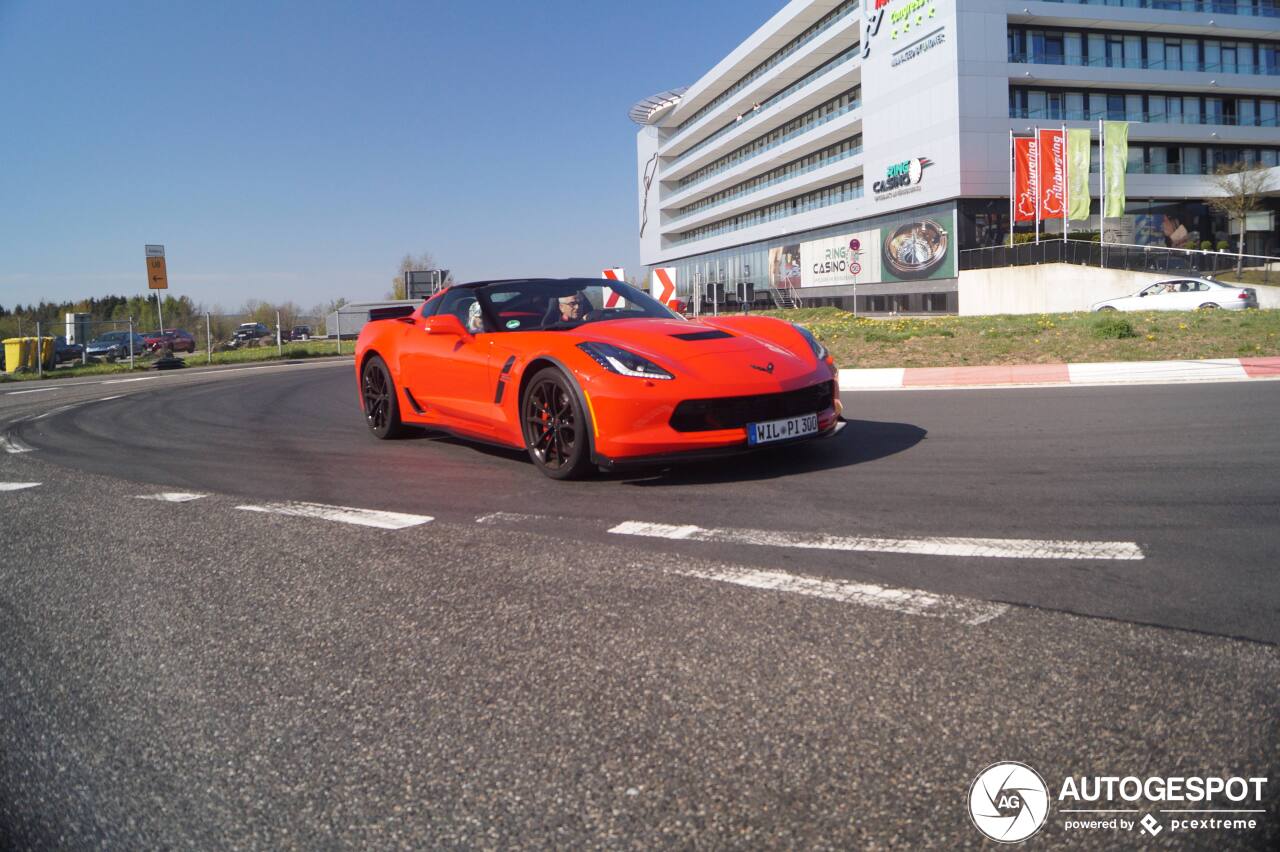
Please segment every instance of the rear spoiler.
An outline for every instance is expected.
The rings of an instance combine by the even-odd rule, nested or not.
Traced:
[[[416,306],[412,305],[397,306],[371,309],[369,312],[370,321],[395,319],[412,315],[416,311]]]

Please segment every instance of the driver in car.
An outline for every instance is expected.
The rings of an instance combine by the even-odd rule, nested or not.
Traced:
[[[559,321],[577,321],[587,319],[592,307],[590,302],[582,291],[571,295],[560,297],[558,303],[560,313]]]

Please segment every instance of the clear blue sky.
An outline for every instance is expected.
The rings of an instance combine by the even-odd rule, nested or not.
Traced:
[[[430,251],[463,280],[496,276],[597,274],[613,263],[638,273],[635,129],[625,114],[634,101],[663,89],[690,84],[783,5],[781,0],[674,0],[550,2],[83,2],[0,0],[0,305],[145,291],[144,243],[166,245],[172,293],[231,310],[251,297],[310,306],[340,296],[355,300],[382,297],[404,254]]]

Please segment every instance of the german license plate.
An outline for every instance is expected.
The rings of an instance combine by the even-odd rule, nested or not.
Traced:
[[[818,429],[818,414],[811,414],[765,422],[747,424],[748,445],[755,445],[786,440],[816,433]]]

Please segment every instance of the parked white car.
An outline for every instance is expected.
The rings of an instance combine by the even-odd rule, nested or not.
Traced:
[[[1160,281],[1150,285],[1133,295],[1101,301],[1090,306],[1091,311],[1127,311],[1160,310],[1183,311],[1201,308],[1242,310],[1248,307],[1258,307],[1256,291],[1202,278],[1179,278]]]

